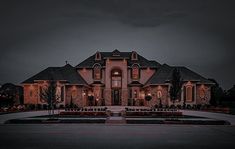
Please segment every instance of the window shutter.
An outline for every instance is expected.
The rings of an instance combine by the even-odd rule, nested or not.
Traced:
[[[186,87],[185,85],[183,90],[184,94],[184,97],[183,97],[186,102]]]

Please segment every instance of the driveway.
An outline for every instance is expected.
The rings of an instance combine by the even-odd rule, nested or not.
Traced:
[[[44,115],[47,115],[48,113],[48,111],[46,110],[42,111],[33,111],[23,112],[13,113],[0,115],[0,124],[4,124],[4,122],[11,119],[15,119],[29,117]],[[57,109],[56,111],[55,109],[55,113],[58,113]]]
[[[200,111],[184,110],[179,110],[182,111],[184,115],[190,115],[194,116],[205,117],[214,119],[221,120],[229,121],[232,124],[230,125],[235,125],[235,115],[227,114],[220,113],[206,112]]]

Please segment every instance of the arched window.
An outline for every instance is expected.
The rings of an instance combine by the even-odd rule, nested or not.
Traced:
[[[204,88],[201,88],[199,93],[199,97],[202,99],[205,99],[206,93],[206,92]]]
[[[132,66],[132,79],[137,80],[139,79],[140,74],[139,73],[139,69],[138,64],[137,66],[136,64]]]
[[[133,50],[131,57],[132,60],[138,60],[138,57],[136,52],[134,51]]]
[[[192,100],[192,88],[193,87],[190,86],[186,87],[186,101],[187,101],[191,102]]]
[[[94,66],[93,71],[93,78],[96,80],[100,80],[101,78],[101,66],[97,64],[97,65]]]
[[[112,83],[112,88],[121,88],[122,84],[121,81],[122,83],[122,74],[121,70],[117,69],[115,69],[111,71],[111,76],[112,80],[111,85]]]
[[[193,86],[185,86],[184,93],[185,91],[185,97],[187,102],[193,102],[194,101],[194,97],[195,91],[194,93],[195,87]]]
[[[158,91],[157,92],[157,97],[158,99],[162,98],[162,91],[160,90]]]

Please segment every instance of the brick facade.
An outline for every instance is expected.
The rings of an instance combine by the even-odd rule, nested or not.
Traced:
[[[53,68],[47,68],[53,71],[53,76],[56,78],[58,90],[58,96],[62,96],[59,105],[69,105],[72,103],[80,107],[92,105],[103,106],[101,105],[109,106],[113,105],[132,106],[169,106],[173,104],[170,99],[169,92],[170,87],[169,78],[168,78],[172,72],[173,67],[167,65],[161,65],[155,61],[150,61],[137,54],[136,52],[120,52],[116,50],[112,52],[98,52],[75,67],[67,64],[66,66]],[[195,73],[185,68],[179,67],[184,78],[186,78],[183,85],[180,99],[175,102],[176,105],[182,105],[185,103],[190,105],[203,104],[209,104],[210,96],[210,90],[211,82],[210,82],[196,73],[190,76],[190,74]],[[40,98],[40,94],[41,88],[47,84],[48,78],[42,77],[43,75],[48,76],[46,69],[35,76],[23,82],[24,92],[24,104],[44,104]],[[148,103],[145,99],[145,95],[150,95],[152,98]],[[94,67],[97,65],[100,71],[94,72]],[[134,71],[134,64],[138,69]],[[69,78],[71,72],[74,76]],[[62,72],[62,74],[58,76],[58,72]],[[94,77],[98,75],[98,79]],[[95,73],[101,73],[99,74],[93,74]]]

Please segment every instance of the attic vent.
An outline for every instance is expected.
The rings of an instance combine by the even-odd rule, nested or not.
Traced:
[[[101,60],[101,55],[99,51],[97,53],[96,51],[95,60]]]
[[[138,56],[136,52],[134,51],[132,51],[131,60],[138,60]]]
[[[120,56],[120,50],[119,52],[116,48],[112,53],[112,56]]]

